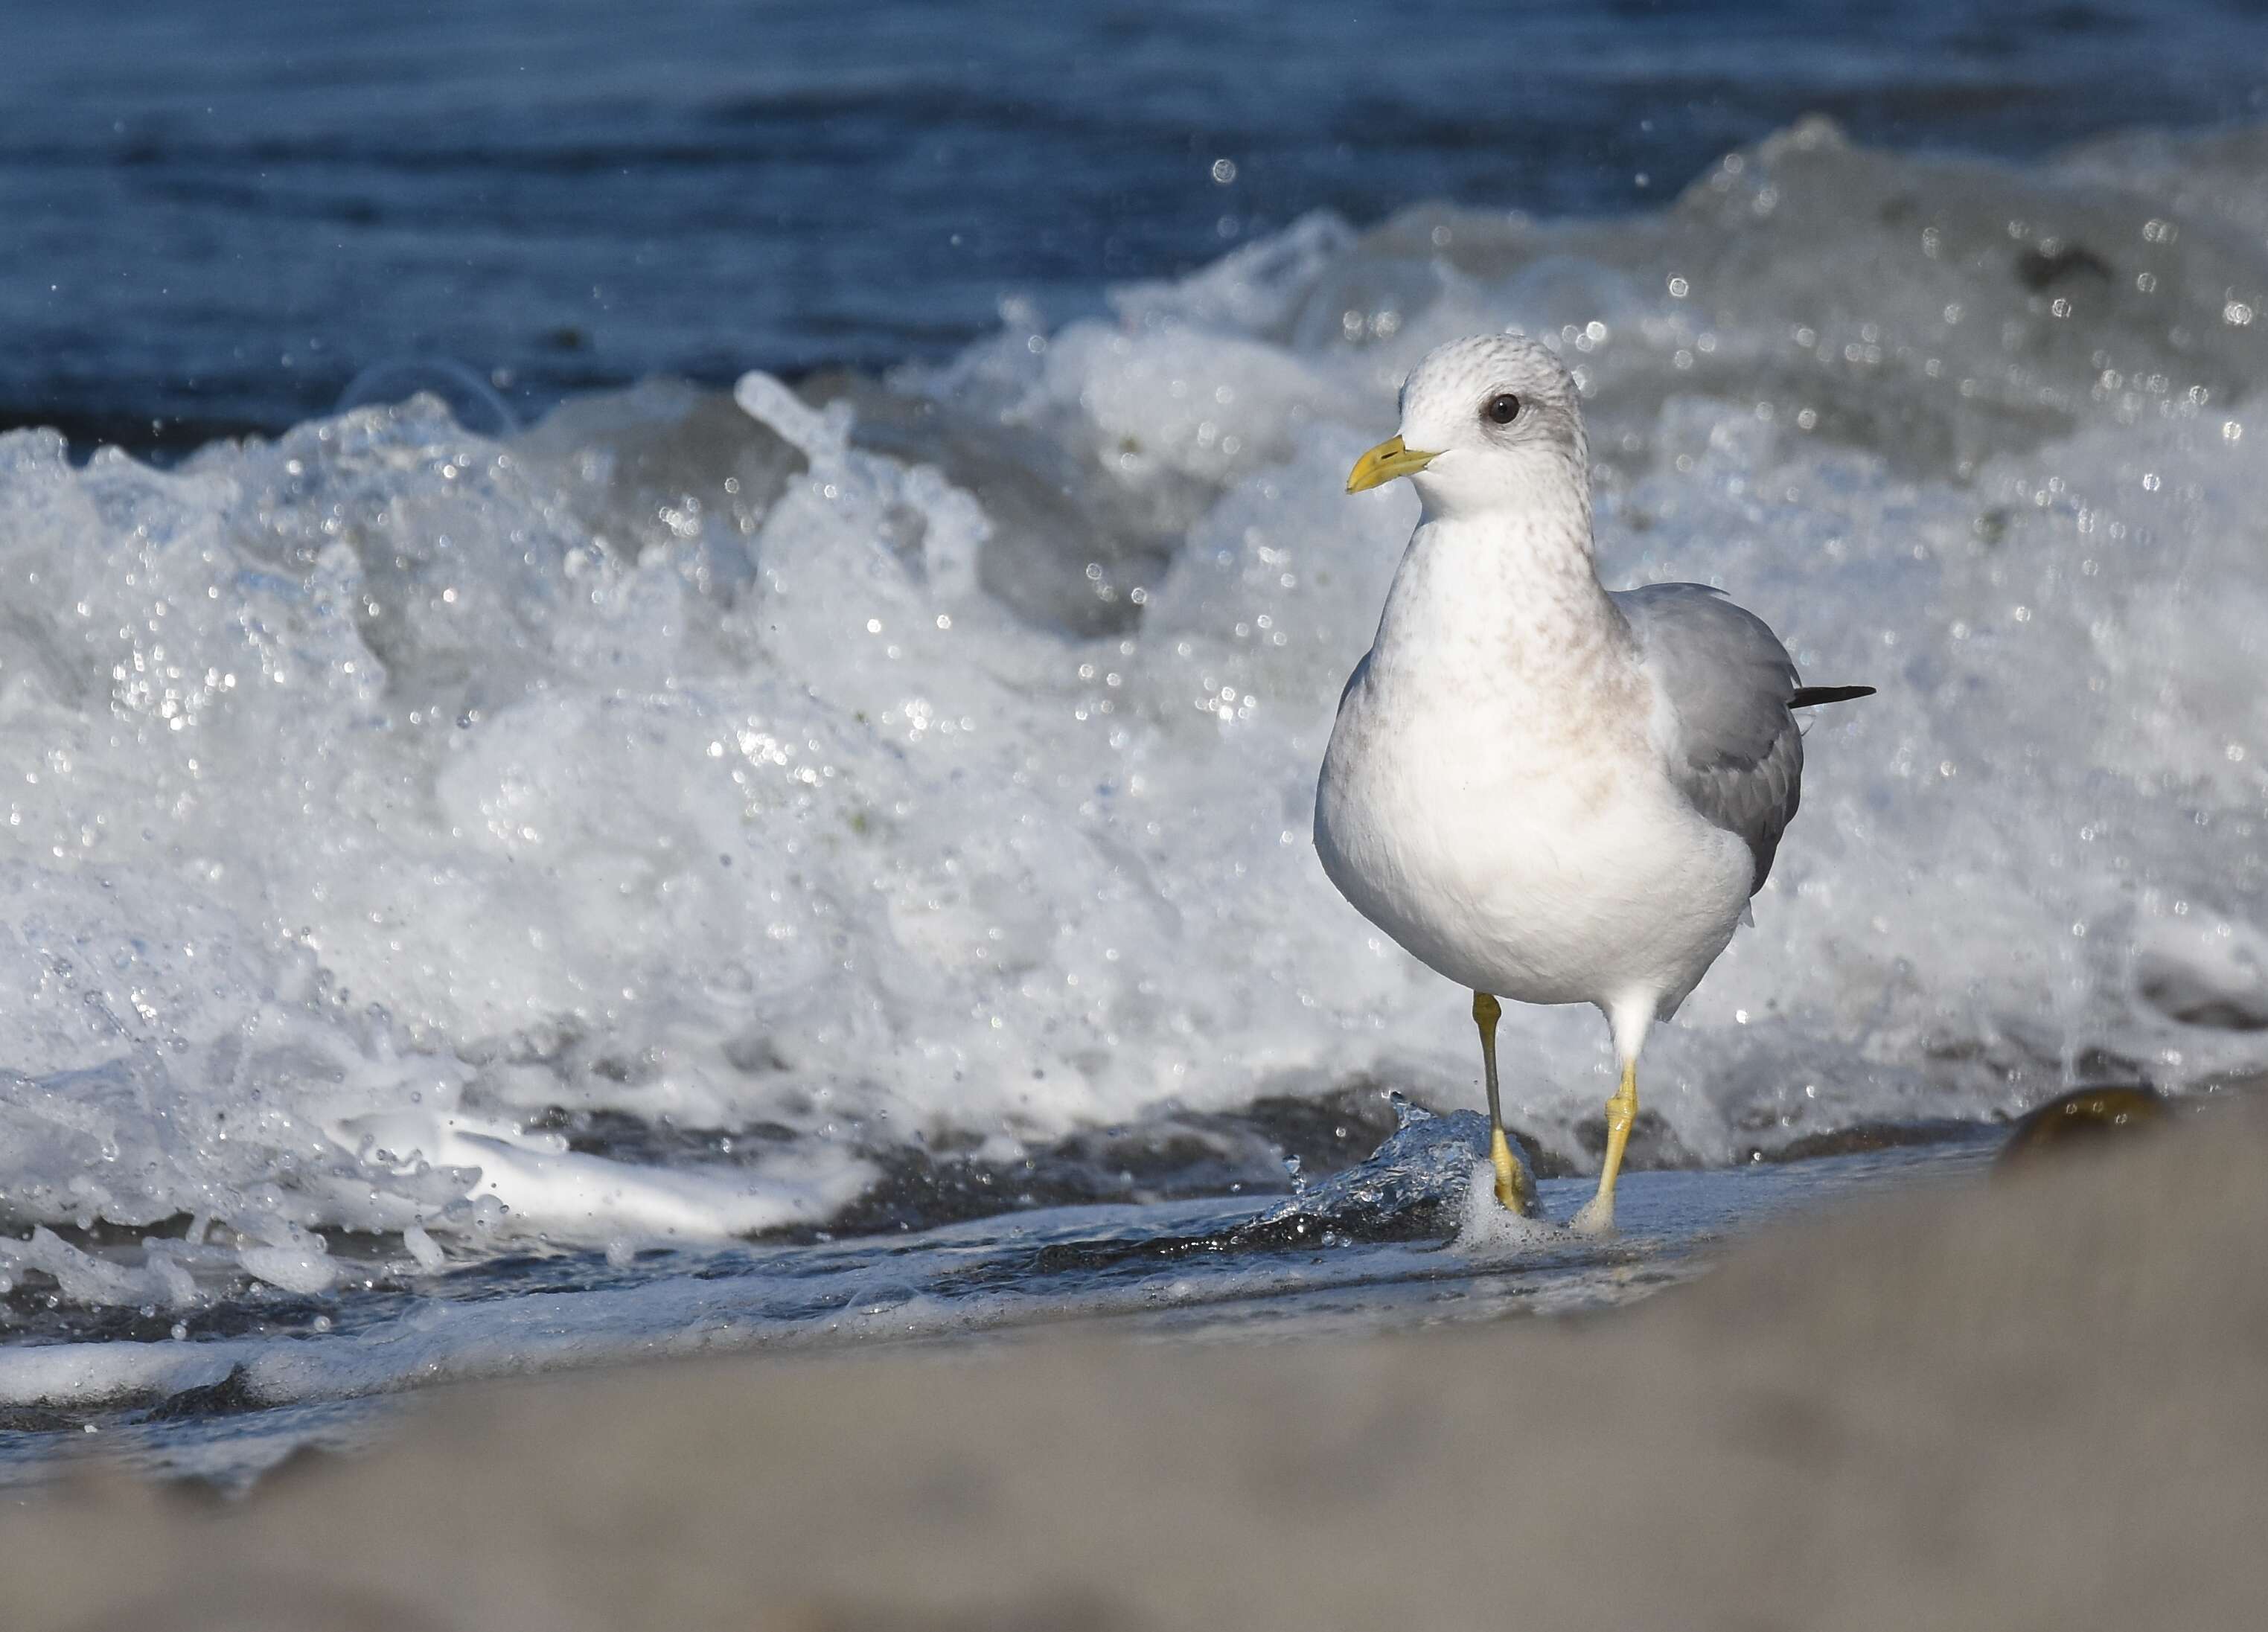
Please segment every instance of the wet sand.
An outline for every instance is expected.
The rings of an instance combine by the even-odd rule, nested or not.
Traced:
[[[401,1436],[367,1459],[303,1459],[235,1502],[92,1474],[0,1508],[11,1629],[284,1629],[785,1628],[902,1632],[923,1628],[1425,1628],[1459,1624],[1698,1628],[2228,1627],[2257,1624],[2268,1591],[2268,1118],[2244,1105],[1956,1190],[1864,1202],[1743,1242],[1706,1278],[1625,1312],[1375,1339],[1193,1346],[1063,1334],[974,1349],[689,1364],[435,1393]]]

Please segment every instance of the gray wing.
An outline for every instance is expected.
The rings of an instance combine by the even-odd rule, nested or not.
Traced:
[[[1782,643],[1764,621],[1706,585],[1662,583],[1612,594],[1637,639],[1645,662],[1675,710],[1678,731],[1671,747],[1671,770],[1680,790],[1705,818],[1744,840],[1755,858],[1752,894],[1766,882],[1781,836],[1799,808],[1802,739],[1789,706],[1797,688],[1797,670]]]

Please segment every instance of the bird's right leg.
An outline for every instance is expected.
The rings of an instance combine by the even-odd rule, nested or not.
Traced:
[[[1513,1157],[1502,1117],[1495,1044],[1496,1029],[1501,1012],[1497,998],[1491,995],[1476,991],[1471,1012],[1480,1033],[1491,1128],[1491,1155],[1495,1174],[1495,1195],[1501,1204],[1518,1216],[1533,1217],[1536,1210],[1536,1200],[1526,1170]]]

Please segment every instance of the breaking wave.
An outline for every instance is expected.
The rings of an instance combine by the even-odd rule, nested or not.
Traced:
[[[821,1226],[908,1160],[1010,1167],[1080,1131],[1204,1118],[1387,1084],[1446,1108],[1477,1093],[1463,998],[1363,923],[1323,880],[1307,840],[1314,777],[1343,677],[1366,643],[1414,507],[1406,492],[1344,498],[1347,464],[1388,428],[1401,375],[1440,340],[1510,324],[1561,347],[1588,399],[1607,579],[1716,582],[1779,629],[1808,673],[1881,688],[1813,731],[1807,803],[1747,931],[1650,1050],[1646,1101],[1665,1156],[1718,1163],[1866,1122],[2000,1114],[2071,1081],[2122,1075],[2192,1087],[2268,1063],[2267,581],[2268,444],[2268,132],[2117,140],[2031,168],[1863,151],[1811,122],[1724,162],[1660,214],[1566,224],[1421,205],[1366,233],[1317,216],[1180,282],[1121,290],[1112,317],[1049,330],[1026,309],[949,365],[709,392],[668,379],[571,403],[501,441],[466,431],[436,397],[356,410],[158,470],[108,451],[76,467],[53,432],[0,437],[0,1271],[44,1270],[76,1302],[174,1305],[217,1269],[312,1292],[342,1276],[341,1231],[397,1237],[420,1262],[526,1236],[592,1246]],[[1507,1016],[1508,1114],[1552,1157],[1578,1165],[1609,1083],[1604,1027],[1585,1011]]]

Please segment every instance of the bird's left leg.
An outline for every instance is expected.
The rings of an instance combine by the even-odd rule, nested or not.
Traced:
[[[1607,1234],[1614,1229],[1615,1187],[1637,1110],[1636,1060],[1634,1055],[1624,1055],[1619,1089],[1606,1103],[1607,1143],[1599,1186],[1593,1198],[1580,1209],[1570,1222],[1570,1228],[1586,1234]]]

